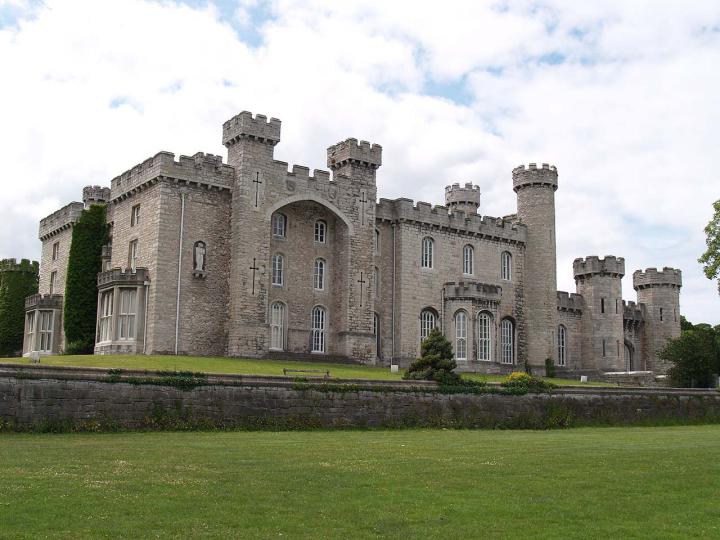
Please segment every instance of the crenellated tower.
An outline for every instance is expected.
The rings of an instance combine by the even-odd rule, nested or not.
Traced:
[[[624,331],[623,322],[624,312],[622,300],[622,278],[625,273],[625,262],[623,258],[608,255],[603,258],[591,256],[584,259],[580,258],[574,260],[573,267],[577,293],[583,296],[585,303],[585,310],[583,314],[583,330],[582,357],[586,366],[591,366],[600,371],[625,371],[624,346]]]
[[[93,204],[106,204],[111,198],[111,189],[107,187],[95,186],[85,186],[83,189],[83,203],[85,208],[87,208]]]
[[[467,183],[462,188],[458,182],[445,187],[445,203],[449,213],[456,211],[463,211],[467,215],[477,214],[480,206],[480,187],[471,183]]]
[[[517,195],[517,212],[519,221],[527,226],[527,239],[523,274],[525,303],[524,310],[527,346],[526,353],[526,362],[535,368],[542,369],[546,358],[556,359],[555,335],[557,324],[557,280],[556,265],[555,192],[558,187],[558,175],[556,167],[544,163],[539,169],[535,163],[531,163],[527,168],[523,165],[512,170],[513,188]]]
[[[668,340],[679,337],[681,332],[680,321],[680,307],[679,296],[682,285],[682,272],[677,269],[666,267],[660,272],[655,268],[649,268],[644,271],[638,270],[633,273],[633,286],[637,294],[638,303],[644,305],[645,327],[643,338],[643,361],[645,369],[654,371],[658,373],[665,373],[670,366],[657,357],[658,352],[664,348]]]

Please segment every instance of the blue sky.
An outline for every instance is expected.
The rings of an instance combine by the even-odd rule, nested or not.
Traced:
[[[224,155],[220,140],[221,122],[244,109],[283,119],[283,136],[275,154],[281,160],[324,169],[324,148],[349,135],[383,144],[385,162],[378,175],[380,195],[442,203],[446,183],[473,181],[482,187],[482,215],[505,215],[516,210],[509,172],[519,163],[552,162],[561,172],[557,200],[559,289],[574,291],[572,260],[580,255],[624,255],[629,276],[637,268],[672,266],[684,270],[682,308],[691,320],[720,323],[720,305],[716,285],[704,278],[696,259],[704,250],[703,228],[720,193],[716,164],[720,85],[720,2],[655,0],[584,2],[568,0],[467,1],[451,0],[441,3],[296,0],[184,1],[0,0],[0,67],[6,75],[0,88],[0,140],[5,158],[0,212],[11,218],[0,232],[0,257],[38,257],[37,220],[79,195],[84,184],[102,184],[161,149],[189,155],[200,150]],[[635,299],[630,277],[622,282],[626,299]]]

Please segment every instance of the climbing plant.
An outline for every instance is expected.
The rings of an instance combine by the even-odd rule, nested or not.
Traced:
[[[38,263],[22,260],[19,264],[13,259],[0,260],[0,356],[10,356],[22,352],[24,327],[24,302],[26,297],[38,293]]]

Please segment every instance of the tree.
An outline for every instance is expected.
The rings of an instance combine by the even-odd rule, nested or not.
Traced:
[[[707,226],[705,227],[707,250],[698,260],[702,265],[705,274],[710,280],[720,277],[720,199],[713,204],[714,214]],[[720,294],[720,278],[718,281],[718,290]]]
[[[102,246],[108,242],[108,226],[106,220],[106,209],[104,205],[92,205],[83,212],[73,227],[71,244],[69,256],[64,303],[64,326],[66,346],[65,352],[76,354],[92,353],[95,336],[97,303],[97,274],[102,270]]]
[[[14,355],[21,351],[23,347],[24,320],[25,316],[25,297],[38,293],[38,274],[39,266],[37,262],[32,262],[24,260],[17,264],[15,259],[0,260],[0,356],[7,356]]]
[[[683,315],[681,315],[680,320],[681,327],[681,331],[685,331],[694,329],[693,328],[693,324],[686,319]]]
[[[419,380],[433,380],[445,384],[462,384],[461,376],[452,371],[457,367],[451,344],[437,328],[432,330],[425,340],[421,344],[421,357],[412,363],[404,374],[404,379]]]
[[[694,325],[692,329],[683,331],[680,337],[672,340],[668,344],[659,354],[659,358],[673,363],[672,367],[667,371],[673,385],[681,387],[694,387],[705,388],[715,386],[715,377],[720,371],[720,334],[709,325],[703,324]]]

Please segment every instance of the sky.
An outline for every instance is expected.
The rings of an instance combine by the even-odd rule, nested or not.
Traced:
[[[39,258],[38,220],[72,200],[80,199],[83,185],[108,185],[111,179],[162,149],[187,156],[199,151],[227,155],[221,143],[221,123],[244,109],[282,119],[282,140],[274,153],[281,161],[326,169],[325,148],[350,136],[383,145],[383,165],[378,172],[378,197],[405,197],[442,205],[445,184],[472,182],[482,187],[481,214],[500,217],[517,211],[510,170],[521,163],[547,162],[558,166],[557,217],[558,289],[574,292],[572,260],[590,255],[625,256],[624,298],[634,301],[631,273],[640,268],[668,266],[683,269],[681,311],[693,322],[720,323],[718,286],[705,277],[697,260],[706,248],[704,231],[720,193],[718,130],[720,121],[720,3],[716,0],[634,0],[402,1],[241,0],[237,1],[63,0],[0,0],[0,216],[0,258]]]

